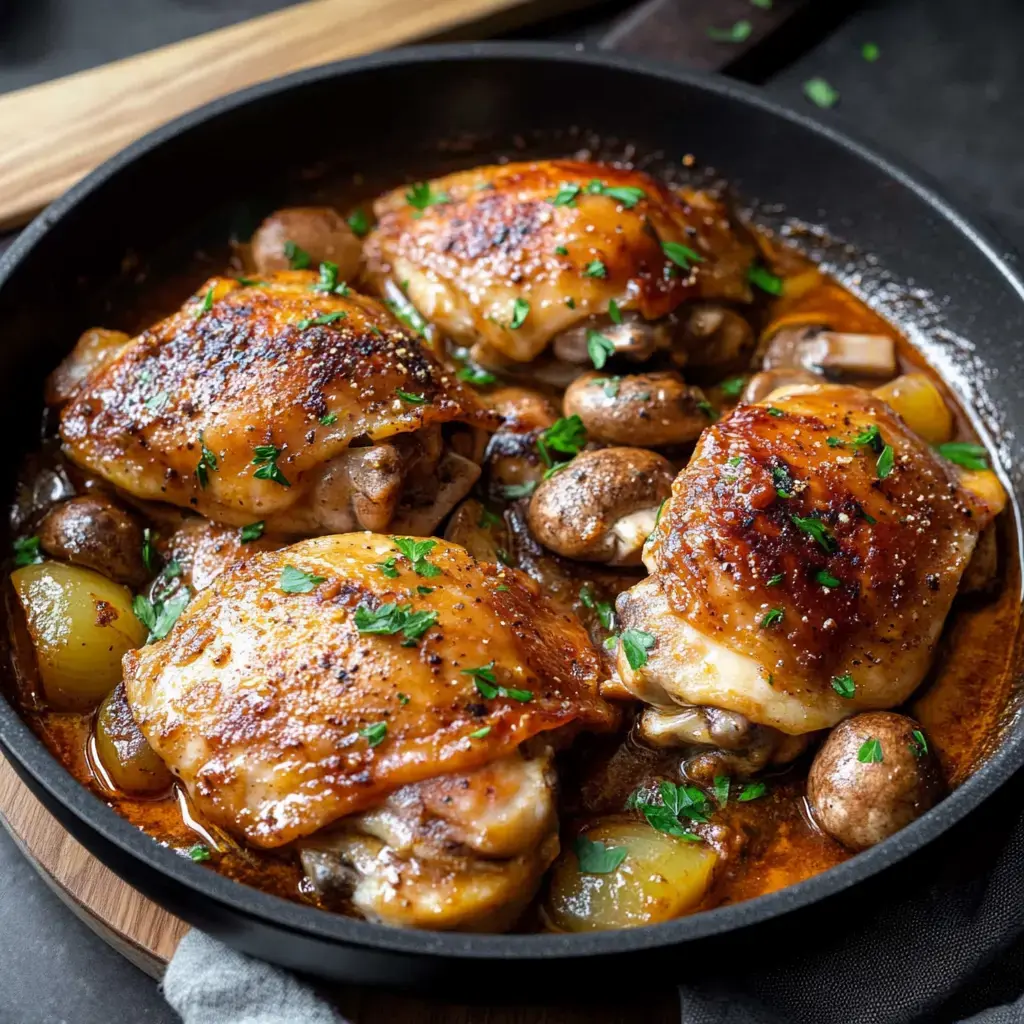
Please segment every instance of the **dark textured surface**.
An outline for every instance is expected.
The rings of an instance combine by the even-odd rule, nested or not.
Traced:
[[[810,75],[825,75],[843,95],[836,111],[820,113],[821,118],[876,140],[922,166],[952,194],[970,199],[1006,235],[1024,244],[1024,134],[1021,130],[1020,100],[1024,97],[1024,70],[1019,61],[1019,40],[1024,37],[1024,6],[1010,0],[965,4],[956,0],[897,0],[865,9],[769,84],[769,90],[796,106],[809,109],[799,90]],[[64,1020],[82,1024],[106,1024],[113,1017],[145,1021],[173,1020],[151,982],[107,948],[68,913],[33,874],[5,835],[0,838],[0,1023],[45,1024]],[[283,4],[257,0],[230,3],[68,0],[63,2],[6,4],[4,10],[30,10],[21,23],[0,22],[0,89],[10,88],[168,41]],[[977,828],[960,827],[958,843],[944,844],[952,860],[978,838]],[[868,65],[859,58],[860,43],[870,40],[882,47],[881,61]],[[999,986],[979,993],[972,1009],[1008,995]],[[986,888],[975,877],[967,908],[983,906]],[[56,52],[61,39],[75,38],[74,51]],[[904,870],[900,875],[909,886],[914,872]],[[588,29],[586,38],[597,38],[598,30]],[[781,154],[766,154],[766,159],[787,159]],[[1004,812],[1014,806],[1003,799]]]

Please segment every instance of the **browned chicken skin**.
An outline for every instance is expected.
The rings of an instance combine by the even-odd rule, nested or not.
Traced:
[[[465,429],[492,428],[498,421],[374,300],[349,292],[344,296],[319,292],[317,275],[306,271],[280,273],[271,282],[245,286],[231,278],[213,278],[177,313],[140,335],[86,379],[62,413],[61,434],[68,456],[135,497],[187,506],[216,521],[240,526],[261,519],[270,530],[298,534],[393,526],[407,532],[428,533],[473,484],[480,469],[442,444],[441,425],[457,422]]]
[[[673,496],[644,552],[651,575],[617,601],[620,623],[655,638],[646,663],[634,670],[620,649],[617,672],[632,693],[668,711],[676,704],[712,705],[794,735],[828,727],[858,709],[894,707],[906,699],[922,679],[978,534],[995,512],[961,487],[953,467],[936,456],[881,400],[858,388],[826,385],[793,390],[764,404],[742,406],[705,432],[687,469],[674,481]]]
[[[637,313],[645,322],[663,318],[688,299],[711,298],[746,301],[751,297],[746,275],[754,250],[736,235],[724,208],[700,193],[678,193],[640,171],[604,164],[558,160],[484,167],[453,174],[413,190],[398,188],[376,202],[378,224],[363,246],[370,278],[381,290],[384,281],[401,282],[416,309],[452,338],[513,362],[528,362],[542,353],[556,336],[594,317],[604,317],[613,299],[630,320]],[[662,245],[667,243],[687,266],[671,259]],[[529,303],[529,311],[516,313],[517,300]]]

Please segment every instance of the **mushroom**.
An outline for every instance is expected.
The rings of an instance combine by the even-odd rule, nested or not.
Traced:
[[[671,339],[669,322],[665,321],[647,321],[638,312],[622,311],[615,322],[606,315],[591,317],[558,334],[553,341],[553,352],[558,359],[570,364],[587,365],[593,361],[590,352],[590,337],[595,331],[613,344],[612,356],[620,356],[638,362],[648,359],[655,351],[669,347]]]
[[[762,365],[764,370],[781,369],[804,369],[830,378],[843,377],[875,377],[887,380],[897,373],[895,340],[886,335],[863,334],[835,332],[818,325],[783,328],[773,335],[764,355]]]
[[[771,393],[781,388],[793,385],[814,384],[820,383],[820,378],[808,371],[800,369],[776,369],[762,371],[752,376],[747,382],[741,396],[741,403],[751,404],[763,401]]]
[[[73,498],[51,509],[41,523],[39,529],[40,546],[50,557],[92,569],[120,583],[139,588],[149,576],[142,556],[143,530],[132,515],[100,492]]]
[[[731,363],[750,352],[754,347],[754,335],[751,326],[743,316],[731,308],[717,303],[695,303],[681,312],[683,316],[681,332],[677,332],[678,346],[683,351],[674,353],[674,356],[683,356],[690,366],[707,367]]]
[[[645,541],[655,524],[659,507],[670,495],[674,472],[667,459],[646,449],[618,447],[585,452],[575,457],[568,467],[541,483],[534,493],[529,506],[528,523],[534,535],[545,547],[568,558],[617,565],[637,564]]]
[[[616,377],[589,373],[577,379],[567,390],[564,397],[565,416],[578,415],[585,425],[588,438],[599,443],[635,445],[649,447],[682,444],[694,441],[711,421],[713,411],[701,389],[687,385],[679,373],[671,370]]]
[[[278,210],[265,219],[254,234],[251,241],[252,257],[257,271],[262,274],[270,274],[280,270],[301,269],[306,266],[314,268],[321,262],[331,262],[337,265],[337,276],[341,281],[353,279],[359,274],[362,248],[361,243],[345,221],[332,207],[296,207]]]
[[[808,778],[807,800],[815,822],[826,832],[850,850],[860,851],[888,838],[930,809],[942,797],[945,787],[938,763],[918,722],[895,712],[868,712],[848,718],[835,727],[813,761]]]
[[[131,339],[123,332],[101,328],[91,328],[80,336],[73,349],[50,375],[45,385],[44,400],[48,405],[59,406],[70,401],[78,387],[88,376],[114,358]]]

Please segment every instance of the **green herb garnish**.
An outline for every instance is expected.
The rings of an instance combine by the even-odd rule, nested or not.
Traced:
[[[784,610],[779,608],[771,608],[762,618],[760,624],[761,628],[766,629],[782,621],[784,614]]]
[[[494,660],[485,665],[461,670],[461,674],[470,676],[473,680],[477,690],[485,699],[493,699],[500,696],[522,702],[529,702],[534,698],[532,691],[513,688],[507,688],[498,684],[494,672]]]
[[[359,729],[359,735],[366,739],[371,748],[377,747],[383,742],[387,735],[388,727],[386,722],[377,722],[363,728]]]
[[[736,22],[727,29],[721,29],[714,27],[707,28],[706,33],[709,38],[716,42],[738,43],[743,42],[750,38],[753,30],[751,22],[744,19]]]
[[[821,77],[815,77],[806,81],[803,86],[804,93],[808,99],[820,108],[828,109],[834,106],[839,100],[839,93],[828,81]]]
[[[269,480],[286,487],[292,486],[276,463],[283,451],[273,445],[257,445],[254,450],[254,457],[251,463],[258,467],[253,474],[254,478]]]
[[[516,298],[513,304],[513,308],[512,317],[509,324],[510,329],[518,329],[525,321],[530,311],[530,304],[527,300],[520,298]]]
[[[369,222],[366,213],[360,208],[356,208],[348,217],[346,221],[349,227],[357,237],[363,237],[369,232]]]
[[[868,738],[861,746],[858,751],[857,758],[859,762],[867,764],[874,763],[881,763],[883,760],[883,754],[880,740],[876,738]]]
[[[647,632],[635,629],[626,629],[621,636],[622,646],[630,668],[636,671],[648,662],[648,651],[655,646],[656,639],[653,635]]]
[[[850,673],[845,674],[831,678],[831,685],[834,691],[843,699],[851,699],[855,696],[856,688],[855,681]]]
[[[399,550],[410,562],[414,572],[421,577],[434,577],[440,574],[442,570],[437,566],[427,561],[427,557],[436,546],[436,540],[419,540],[409,537],[390,537]]]
[[[419,640],[427,630],[437,622],[437,613],[424,611],[413,612],[410,604],[399,605],[389,602],[374,609],[364,604],[357,606],[354,617],[355,624],[360,633],[375,635],[393,635],[401,632],[410,641]]]
[[[835,588],[841,586],[841,581],[825,569],[821,569],[816,572],[815,577],[816,582],[828,588]]]
[[[607,267],[601,259],[596,259],[589,262],[583,271],[584,276],[603,279],[607,277]]]
[[[40,550],[40,538],[34,535],[15,539],[13,545],[14,563],[18,568],[43,561],[43,557]]]
[[[628,855],[628,847],[606,846],[599,841],[592,841],[583,836],[576,838],[573,849],[577,857],[580,872],[586,874],[607,874],[613,872],[621,865]]]
[[[675,264],[685,270],[690,270],[694,263],[704,262],[704,257],[691,248],[682,243],[670,242],[662,242],[662,249],[665,255]]]
[[[415,393],[404,390],[400,388],[396,388],[395,393],[402,401],[408,404],[419,405],[429,404],[429,400],[423,393]]]
[[[218,461],[214,452],[206,446],[202,431],[198,435],[200,447],[200,458],[195,472],[200,488],[207,488],[209,481],[209,473],[218,471]]]
[[[916,758],[920,758],[924,756],[928,753],[928,743],[922,731],[916,728],[912,733],[912,740],[909,746],[910,751]]]
[[[832,553],[837,550],[838,545],[834,537],[826,526],[821,520],[814,516],[802,517],[791,514],[790,519],[797,528],[808,534],[828,553]]]
[[[187,852],[188,857],[195,863],[200,863],[205,862],[211,859],[211,854],[209,849],[203,844],[196,844],[189,848]]]
[[[589,328],[586,333],[588,354],[595,368],[599,370],[604,367],[608,358],[615,353],[615,344],[609,337]]]
[[[749,782],[743,789],[737,799],[740,802],[749,802],[757,799],[763,796],[766,792],[767,787],[763,781]]]
[[[293,594],[302,594],[312,592],[316,586],[325,581],[326,577],[319,576],[299,569],[291,565],[286,565],[282,571],[279,584],[281,590],[286,593]]]
[[[754,264],[749,268],[747,276],[749,282],[765,292],[774,296],[780,296],[783,291],[783,279],[772,273],[764,267],[758,264]]]
[[[406,200],[410,206],[414,207],[417,212],[413,214],[414,218],[421,217],[426,209],[432,206],[443,205],[450,203],[450,198],[447,193],[433,191],[430,183],[422,182],[413,185],[406,191],[405,196]]]
[[[567,206],[574,205],[576,198],[581,190],[580,186],[576,184],[563,183],[554,197],[547,201],[554,206]]]
[[[284,246],[284,254],[289,263],[290,268],[294,270],[306,269],[310,266],[311,260],[309,253],[297,245],[294,241],[288,240]]]
[[[263,536],[265,525],[264,521],[256,521],[242,527],[240,531],[240,539],[242,543],[247,543],[255,541],[259,539]]]
[[[742,376],[738,376],[729,378],[720,382],[719,387],[723,395],[732,398],[738,397],[741,393],[746,383],[746,378]]]
[[[347,311],[335,311],[322,314],[309,318],[304,318],[298,321],[297,326],[298,330],[304,331],[313,326],[317,326],[328,325],[334,322],[347,317]]]
[[[964,442],[948,442],[937,446],[937,450],[942,457],[968,470],[988,470],[990,466],[986,451],[981,445]]]

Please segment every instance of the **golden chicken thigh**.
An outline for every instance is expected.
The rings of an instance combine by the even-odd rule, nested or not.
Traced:
[[[368,275],[381,292],[400,284],[418,311],[456,341],[475,346],[474,355],[484,363],[529,361],[541,354],[558,335],[565,351],[580,350],[587,362],[586,325],[618,305],[607,333],[624,352],[642,358],[651,352],[646,323],[667,316],[686,300],[704,298],[749,301],[747,275],[754,249],[735,234],[724,209],[702,193],[679,193],[641,172],[605,164],[558,160],[480,167],[386,194],[375,204],[378,224],[364,244]]]
[[[691,704],[723,709],[793,736],[829,727],[858,710],[897,707],[917,688],[929,666],[938,638],[979,533],[996,511],[962,488],[954,467],[937,456],[881,399],[855,387],[825,385],[797,388],[759,404],[740,407],[705,432],[647,544],[644,558],[651,575],[618,599],[617,610],[623,630],[638,630],[646,651],[619,649],[618,677],[633,694],[656,707],[648,726],[656,731],[658,713],[668,716]]]
[[[473,484],[480,471],[474,460],[454,451],[448,433],[463,430],[462,452],[473,454],[472,429],[494,427],[496,419],[375,301],[351,292],[324,291],[315,273],[302,271],[276,274],[271,281],[245,284],[230,278],[212,278],[180,311],[124,345],[82,380],[61,413],[61,434],[68,457],[139,499],[163,501],[192,509],[213,520],[237,526],[264,520],[269,531],[304,534],[372,528],[428,533]]]
[[[193,599],[168,637],[124,658],[127,696],[142,732],[209,820],[255,845],[269,849],[300,841],[314,883],[336,864],[360,880],[355,899],[367,915],[399,924],[438,927],[504,927],[507,908],[529,897],[558,850],[549,736],[565,727],[603,729],[615,723],[614,711],[597,695],[598,657],[579,621],[550,604],[535,583],[515,570],[476,561],[457,545],[360,533],[309,540],[275,552],[259,552],[223,573]]]

